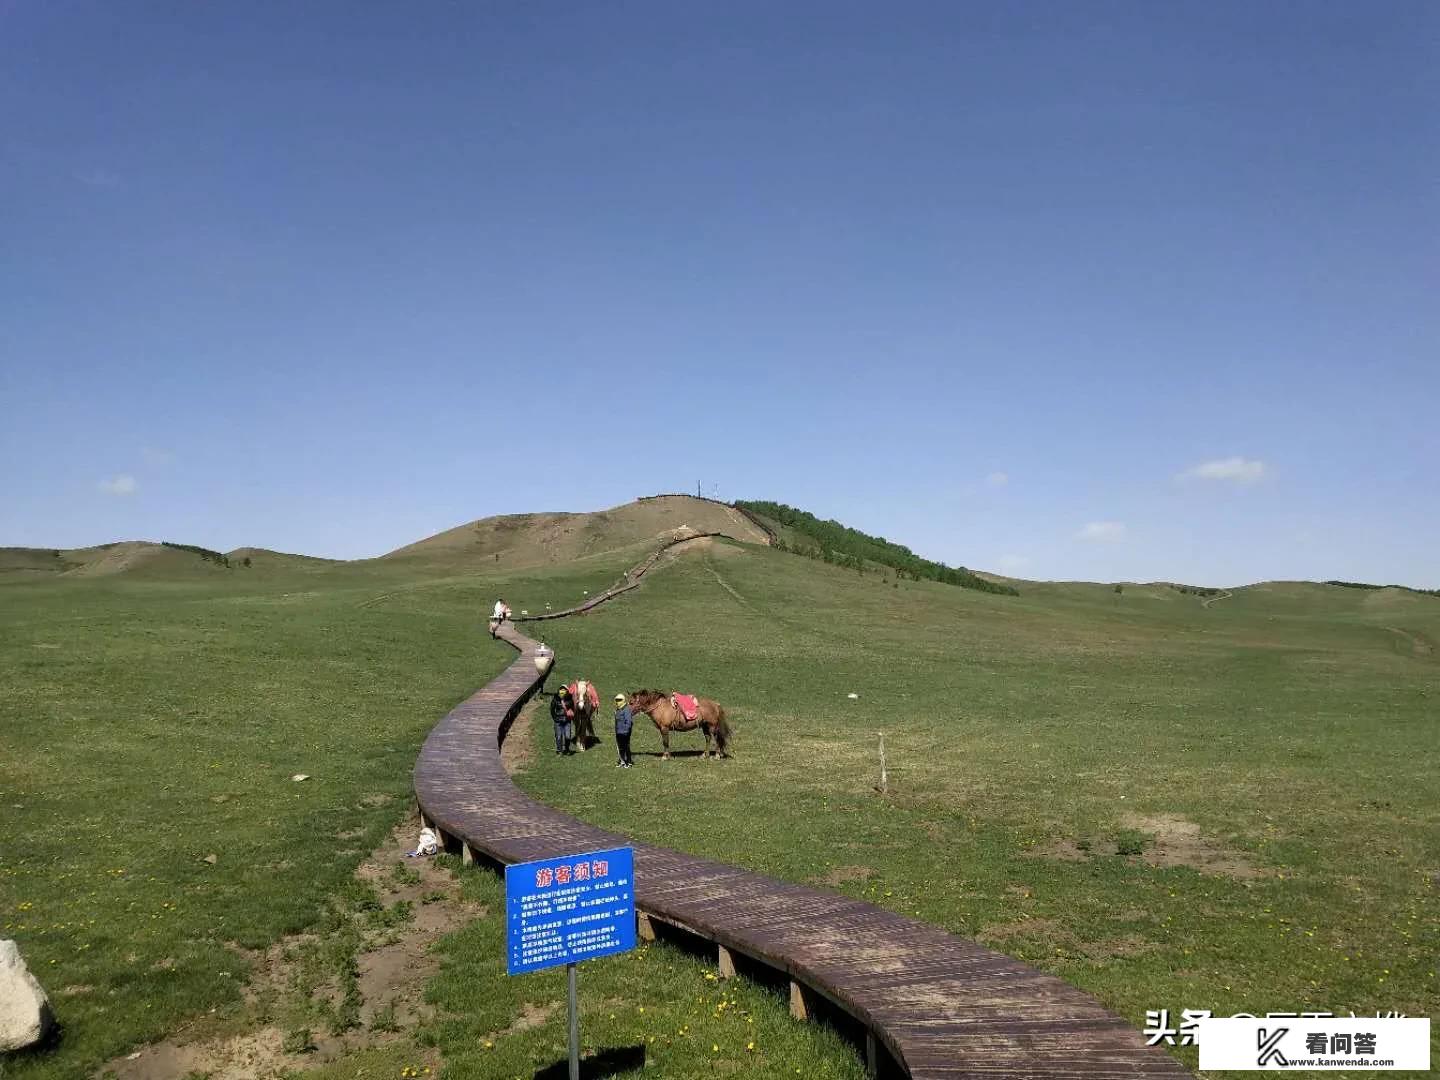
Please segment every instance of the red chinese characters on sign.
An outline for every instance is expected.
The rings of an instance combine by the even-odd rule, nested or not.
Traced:
[[[609,860],[596,860],[591,862],[581,862],[571,865],[560,865],[552,868],[548,867],[537,869],[535,873],[535,883],[537,888],[547,888],[553,885],[566,885],[573,881],[578,882],[607,877],[609,872]]]

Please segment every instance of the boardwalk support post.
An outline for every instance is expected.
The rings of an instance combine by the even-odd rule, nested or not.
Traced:
[[[651,942],[655,941],[656,937],[653,925],[649,915],[643,912],[637,912],[637,935],[641,941]]]
[[[810,1019],[811,1011],[809,997],[811,992],[800,983],[791,978],[789,985],[789,1009],[791,1016],[795,1019],[803,1021]]]
[[[461,858],[462,864],[467,866],[474,865],[476,860],[474,848],[467,842],[462,841],[461,848]]]
[[[866,1070],[867,1076],[873,1079],[878,1076],[878,1055],[877,1040],[873,1030],[867,1028],[865,1036],[865,1048]]]
[[[735,977],[736,973],[733,957],[729,949],[722,945],[718,945],[718,974],[721,979],[729,979]]]

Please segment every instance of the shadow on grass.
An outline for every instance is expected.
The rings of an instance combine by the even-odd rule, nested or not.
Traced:
[[[589,1080],[613,1076],[644,1067],[646,1056],[646,1047],[642,1044],[634,1046],[607,1048],[583,1058],[580,1063],[580,1076]],[[563,1060],[534,1073],[534,1080],[568,1080],[568,1060]]]
[[[699,757],[705,754],[703,750],[695,749],[671,750],[671,758],[690,758]],[[663,757],[662,751],[635,751],[634,756],[641,756],[659,759]]]

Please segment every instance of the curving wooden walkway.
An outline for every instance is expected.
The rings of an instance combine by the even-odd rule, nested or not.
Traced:
[[[800,886],[606,832],[532,800],[513,783],[503,765],[499,748],[519,710],[541,685],[534,663],[538,644],[507,622],[498,635],[521,652],[505,672],[450,712],[429,734],[417,762],[413,780],[422,815],[467,862],[482,857],[503,865],[630,843],[636,850],[636,895],[643,937],[671,926],[717,945],[720,974],[767,971],[789,981],[792,1013],[802,1018],[820,1013],[853,1020],[862,1033],[870,1074],[917,1080],[1051,1080],[1058,1077],[1124,1078],[1190,1075],[1160,1048],[1146,1047],[1140,1032],[1091,997],[1051,975],[934,927],[845,896]],[[617,586],[571,611],[536,618],[555,618],[587,610],[634,587],[664,548]],[[666,548],[698,537],[675,538]]]

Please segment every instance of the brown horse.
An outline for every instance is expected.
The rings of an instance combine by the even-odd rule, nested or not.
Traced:
[[[598,712],[600,699],[598,688],[592,683],[580,679],[568,685],[574,712],[574,741],[577,749],[582,752],[599,741],[595,735],[593,723],[594,717]],[[582,693],[581,688],[582,682],[586,690]]]
[[[704,755],[707,759],[711,756],[712,737],[716,747],[715,756],[728,758],[731,733],[724,708],[712,699],[697,698],[697,720],[688,720],[675,704],[670,694],[656,690],[635,690],[628,699],[633,713],[644,713],[650,716],[661,735],[663,747],[662,759],[670,758],[670,731],[690,731],[699,726],[705,736],[706,744]]]

